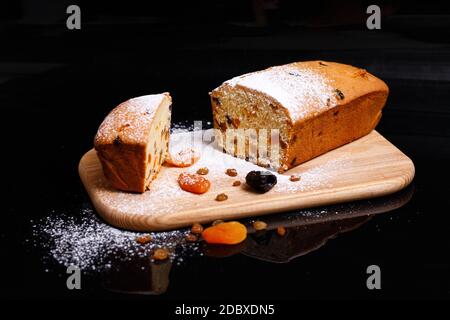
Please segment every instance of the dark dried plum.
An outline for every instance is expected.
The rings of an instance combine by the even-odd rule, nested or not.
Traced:
[[[263,193],[267,192],[273,188],[276,184],[277,183],[277,179],[275,175],[268,171],[251,171],[247,174],[246,179],[246,183],[253,189],[258,192]]]

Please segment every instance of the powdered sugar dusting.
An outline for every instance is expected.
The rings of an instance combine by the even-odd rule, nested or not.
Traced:
[[[293,121],[302,119],[309,115],[313,115],[329,108],[335,105],[336,101],[331,81],[319,73],[305,67],[300,64],[289,64],[287,65],[272,67],[265,70],[251,73],[236,77],[224,83],[233,86],[238,85],[252,89],[268,95],[277,101],[282,105],[289,110],[290,115]]]
[[[330,182],[337,172],[341,172],[341,170],[351,165],[351,160],[346,157],[331,160],[322,165],[317,166],[305,171],[300,174],[301,180],[298,182],[289,181],[290,177],[285,175],[279,175],[278,180],[279,182],[276,189],[279,193],[292,193],[310,191],[319,188],[332,188],[333,184]]]
[[[200,152],[200,160],[190,167],[184,168],[162,167],[157,179],[153,181],[148,192],[141,194],[135,194],[117,191],[110,187],[103,175],[99,173],[95,188],[101,200],[110,208],[119,212],[130,213],[137,215],[157,215],[204,207],[206,202],[213,200],[216,194],[224,192],[234,192],[239,189],[231,186],[234,180],[239,180],[243,183],[248,172],[254,170],[265,170],[250,162],[232,156],[223,152],[214,141],[213,129],[200,131],[180,132],[171,135],[170,152],[174,153],[186,148],[193,148]],[[331,188],[333,175],[338,174],[342,168],[351,164],[351,160],[342,155],[340,158],[331,160],[321,165],[300,172],[301,180],[297,182],[289,181],[290,173],[280,174],[274,172],[278,179],[278,183],[271,192],[280,194],[293,193],[323,188]],[[201,167],[206,167],[210,170],[206,177],[211,183],[210,191],[201,195],[192,194],[181,189],[177,180],[178,175],[183,172],[194,173]],[[235,177],[229,177],[224,172],[230,168],[236,169],[239,174]]]
[[[152,241],[144,245],[137,243],[136,238],[144,233],[121,230],[107,224],[98,217],[89,204],[84,204],[83,208],[74,214],[55,211],[33,225],[33,233],[35,245],[44,246],[48,253],[45,259],[51,259],[64,266],[75,265],[85,272],[106,270],[112,268],[121,261],[128,262],[141,258],[147,259],[156,248],[167,248],[171,254],[171,261],[180,264],[189,256],[202,255],[199,244],[186,242],[187,229],[164,232],[151,232]],[[174,151],[190,146],[197,148],[202,155],[199,161],[190,168],[164,168],[157,179],[153,182],[151,190],[141,195],[112,190],[102,175],[98,176],[97,187],[103,198],[117,209],[130,210],[136,214],[147,214],[157,207],[160,212],[171,212],[180,208],[173,200],[194,197],[200,204],[204,195],[193,195],[182,190],[179,186],[171,170],[194,172],[199,168],[206,167],[210,170],[207,176],[212,182],[212,188],[206,195],[220,191],[230,186],[231,182],[237,180],[244,181],[247,173],[252,170],[263,170],[252,163],[231,156],[220,151],[210,139],[213,135],[212,130],[186,132],[186,126],[174,124],[177,134],[172,135],[171,147]],[[352,164],[347,157],[341,156],[322,165],[301,171],[301,182],[291,182],[288,174],[281,175],[277,173],[278,183],[270,192],[282,194],[313,190],[317,188],[332,187],[330,181],[334,173]],[[327,211],[309,210],[300,213],[309,216],[314,211],[314,217],[327,214]],[[235,168],[239,174],[235,177],[228,177],[224,173],[227,168]],[[196,136],[201,138],[199,142],[195,140]]]
[[[122,260],[129,261],[139,258],[148,258],[156,248],[166,248],[171,254],[170,259],[175,262],[183,262],[183,256],[200,254],[198,244],[185,242],[186,230],[180,230],[165,232],[150,233],[153,241],[144,245],[137,243],[136,238],[143,234],[118,229],[106,224],[98,218],[88,204],[75,216],[59,212],[53,212],[47,217],[33,225],[33,233],[36,243],[48,250],[47,258],[51,258],[63,266],[75,265],[84,271],[100,271],[109,269]]]
[[[220,186],[218,190],[229,184],[230,180],[238,180],[245,181],[245,177],[249,171],[256,170],[263,170],[265,169],[252,163],[225,153],[213,143],[204,142],[201,148],[201,156],[199,161],[188,170],[194,172],[200,168],[205,167],[209,168],[208,178],[212,181]],[[300,182],[293,182],[289,180],[290,173],[280,174],[276,172],[272,172],[277,178],[278,183],[271,192],[278,193],[292,193],[326,187],[332,187],[330,181],[335,172],[339,172],[339,170],[350,165],[352,161],[343,155],[341,158],[331,160],[322,165],[317,166],[302,172]],[[178,134],[173,138],[179,141],[173,148],[187,145],[192,138],[192,132],[185,134]],[[236,169],[239,174],[233,178],[225,176],[225,171],[230,168]],[[212,129],[203,131],[203,136],[209,137],[212,133]]]
[[[146,134],[157,109],[167,94],[160,94],[148,95],[134,98],[122,103],[110,112],[100,126],[95,139],[98,142],[106,143],[116,137],[119,132],[126,137],[130,143],[138,143],[145,142],[147,139]]]

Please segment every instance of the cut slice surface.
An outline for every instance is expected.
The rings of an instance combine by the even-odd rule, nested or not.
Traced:
[[[94,141],[95,148],[102,164],[104,173],[114,188],[127,191],[143,192],[149,188],[150,184],[156,177],[165,158],[168,147],[170,131],[171,107],[171,96],[167,93],[149,95],[131,99],[121,104],[111,111],[100,126]]]

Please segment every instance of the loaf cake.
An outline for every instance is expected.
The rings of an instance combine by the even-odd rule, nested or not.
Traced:
[[[141,193],[149,189],[151,182],[155,179],[166,156],[169,141],[171,112],[171,98],[169,93],[143,96],[131,99],[122,103],[109,113],[100,126],[94,140],[94,145],[105,175],[113,187],[121,190]]]
[[[210,93],[217,142],[224,151],[238,157],[242,157],[261,166],[270,167],[282,172],[369,133],[378,123],[388,95],[388,87],[383,81],[370,74],[366,70],[343,64],[323,61],[307,61],[278,66],[236,77],[225,82]]]

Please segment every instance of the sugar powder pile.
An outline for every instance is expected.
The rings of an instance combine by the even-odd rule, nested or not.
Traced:
[[[200,243],[186,242],[186,236],[190,231],[186,229],[164,232],[144,233],[134,232],[118,229],[103,222],[95,213],[89,204],[85,203],[82,209],[74,215],[53,211],[45,218],[33,223],[33,246],[42,248],[47,253],[42,257],[45,266],[52,266],[55,262],[59,265],[66,267],[72,265],[79,267],[84,272],[100,272],[112,269],[119,265],[130,263],[135,263],[144,259],[148,259],[156,248],[166,248],[171,253],[170,258],[173,263],[180,265],[190,258],[203,255]],[[316,219],[333,214],[338,214],[341,210],[327,210],[323,209],[300,210],[300,212],[281,215],[286,221]],[[151,236],[152,241],[144,245],[137,242],[136,238],[145,234]],[[246,219],[248,224],[253,219]]]
[[[132,232],[115,228],[102,221],[87,203],[76,216],[58,212],[52,212],[45,218],[33,224],[34,245],[44,247],[48,253],[44,260],[52,259],[63,266],[75,265],[84,271],[100,271],[114,267],[114,263],[130,261],[137,259],[149,257],[156,248],[166,248],[171,254],[171,260],[177,263],[182,262],[185,255],[201,254],[198,249],[198,244],[187,243],[185,239],[188,230],[179,230],[167,232],[148,233],[152,239],[148,244],[140,244],[135,239],[145,233]]]

